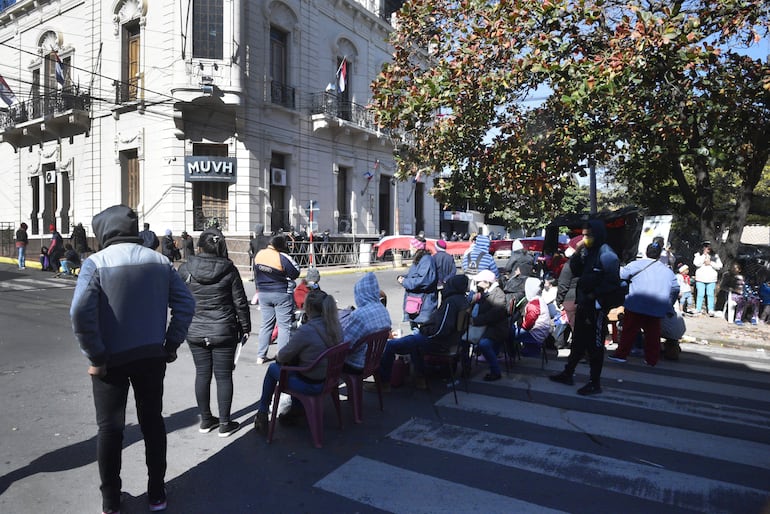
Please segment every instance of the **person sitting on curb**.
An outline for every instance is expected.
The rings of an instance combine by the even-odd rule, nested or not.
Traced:
[[[469,308],[467,297],[468,280],[465,275],[454,275],[445,285],[443,292],[443,300],[439,308],[433,311],[429,319],[411,334],[401,338],[389,340],[383,353],[380,364],[380,373],[382,392],[389,392],[391,388],[391,374],[396,355],[410,355],[415,369],[415,385],[419,390],[427,387],[424,376],[424,365],[422,357],[422,351],[440,352],[449,350],[449,344],[457,332],[457,320],[460,312]],[[376,383],[365,383],[364,390],[371,392],[377,392]]]

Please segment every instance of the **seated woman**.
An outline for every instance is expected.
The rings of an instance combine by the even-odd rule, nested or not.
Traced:
[[[735,305],[734,323],[737,325],[743,325],[743,319],[747,306],[751,311],[750,315],[751,323],[755,325],[758,323],[759,305],[759,297],[754,291],[752,287],[747,284],[740,264],[735,263],[732,268],[731,272],[732,278],[730,282],[730,299]]]
[[[547,304],[540,291],[528,291],[527,300],[524,317],[519,327],[513,327],[512,334],[514,342],[523,345],[522,355],[527,355],[534,356],[539,355],[544,342],[553,329],[553,324],[552,317]]]
[[[262,394],[256,415],[255,428],[260,434],[266,435],[268,428],[268,411],[274,391],[279,379],[282,365],[308,366],[327,349],[341,343],[343,339],[336,302],[333,297],[319,289],[311,289],[305,299],[305,311],[308,321],[294,332],[287,344],[278,351],[275,362],[270,365],[264,378]],[[291,373],[289,377],[289,388],[305,394],[318,394],[322,391],[326,370],[325,363],[321,363],[307,374]],[[300,405],[293,403],[292,409],[296,412]]]

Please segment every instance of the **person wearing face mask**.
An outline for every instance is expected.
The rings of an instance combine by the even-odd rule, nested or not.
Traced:
[[[576,301],[575,324],[571,349],[567,364],[562,372],[548,377],[553,381],[568,385],[574,385],[573,373],[584,354],[588,352],[590,368],[590,381],[576,392],[581,395],[589,395],[601,393],[600,379],[604,357],[604,341],[607,335],[608,315],[609,310],[618,305],[612,305],[609,299],[612,293],[620,290],[619,260],[617,255],[606,242],[606,230],[603,220],[591,219],[583,230],[583,240],[576,244],[575,254],[570,258],[569,265],[573,275],[579,277],[576,288]]]
[[[501,379],[501,372],[498,361],[497,356],[508,335],[508,314],[507,314],[505,293],[499,286],[494,272],[490,270],[483,270],[475,276],[477,291],[472,298],[472,309],[471,326],[485,326],[484,332],[478,342],[479,350],[489,364],[491,370],[484,377],[484,381],[495,381]]]
[[[412,329],[416,329],[428,320],[437,307],[438,301],[438,277],[434,260],[431,255],[426,249],[426,242],[424,238],[418,235],[409,242],[413,255],[413,262],[406,274],[398,276],[397,280],[405,289],[403,308],[404,312],[403,322],[409,321]]]

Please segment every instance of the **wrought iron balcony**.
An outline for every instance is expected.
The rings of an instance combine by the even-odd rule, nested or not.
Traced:
[[[0,141],[8,142],[16,148],[31,145],[84,133],[90,131],[90,116],[91,96],[87,90],[73,89],[68,88],[60,91],[38,96],[31,99],[14,104],[0,118]]]
[[[313,93],[311,96],[311,114],[314,118],[319,115],[323,117],[342,121],[341,126],[352,128],[358,128],[368,132],[376,134],[379,136],[389,136],[389,131],[378,126],[375,120],[373,111],[367,107],[348,101],[344,100],[335,92],[325,92]]]
[[[270,88],[270,96],[271,102],[289,109],[296,109],[295,96],[295,88],[281,83],[277,81],[271,81]]]

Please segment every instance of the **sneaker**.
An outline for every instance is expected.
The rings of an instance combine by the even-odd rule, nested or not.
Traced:
[[[715,317],[716,315],[714,311],[709,311],[708,314],[709,317]]]
[[[483,380],[489,382],[496,381],[501,379],[501,374],[497,373],[498,374],[488,373],[484,376]]]
[[[166,492],[164,487],[161,492],[161,497],[155,499],[151,498],[149,502],[149,512],[158,512],[167,510],[167,505]]]
[[[751,321],[751,324],[754,325],[758,325],[758,320],[755,318],[754,317]]]
[[[269,426],[268,425],[268,415],[266,412],[258,411],[256,414],[254,426],[257,432],[262,435],[267,435]]]
[[[202,419],[199,428],[199,433],[208,433],[220,426],[220,420],[216,417],[212,417],[208,419]]]
[[[653,367],[656,365],[650,363],[646,360],[644,360],[644,365],[649,367]]]
[[[367,392],[374,392],[374,393],[378,392],[377,385],[375,382],[366,382],[363,389]],[[387,382],[383,382],[381,385],[381,391],[384,393],[391,393],[391,384]]]
[[[577,390],[577,393],[584,396],[598,394],[602,392],[600,385],[593,382],[588,382],[586,385]]]
[[[267,357],[261,357],[257,358],[257,364],[260,365],[271,362],[272,361],[276,359],[269,357],[265,356]]]
[[[608,359],[615,362],[622,363],[626,363],[628,359],[619,356],[615,353],[608,355]]]
[[[228,437],[235,433],[240,427],[240,423],[235,421],[232,421],[219,425],[219,431],[218,436],[223,438]]]
[[[742,326],[744,324],[742,320],[738,319],[737,318],[734,322],[735,325]]]
[[[567,385],[574,385],[574,381],[572,375],[568,375],[563,372],[558,374],[549,376],[549,380]]]

